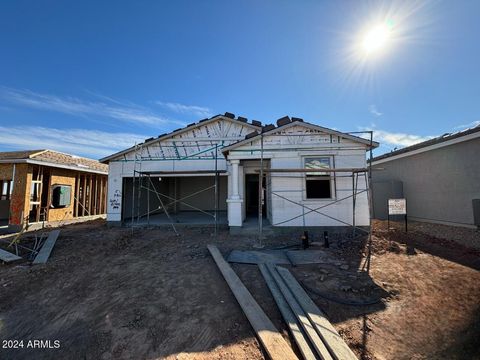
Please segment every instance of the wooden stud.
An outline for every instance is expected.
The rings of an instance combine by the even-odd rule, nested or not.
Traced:
[[[305,332],[300,328],[299,323],[293,311],[289,306],[278,285],[266,265],[262,263],[263,264],[257,264],[271,293],[296,343],[305,360],[315,359],[317,358],[313,352],[305,337]]]
[[[87,177],[86,173],[83,177],[84,179],[83,183],[82,198],[82,216],[87,216],[85,215],[86,211],[86,201],[87,193],[86,195],[87,185]]]
[[[256,334],[269,356],[273,360],[281,360],[298,359],[298,358],[268,317],[236,274],[223,257],[216,246],[210,245],[206,245],[219,269],[226,281],[239,304],[254,330]]]
[[[100,193],[99,197],[100,201],[99,206],[99,213],[102,214],[103,214],[103,176],[100,176]]]
[[[90,216],[92,213],[92,175],[89,175],[89,187],[88,204],[88,215]]]
[[[333,326],[323,313],[311,299],[305,291],[293,276],[286,268],[276,267],[278,272],[305,313],[316,331],[323,341],[323,342],[330,352],[334,359],[339,360],[357,360],[356,356],[341,337]]]
[[[75,202],[74,213],[74,217],[78,217],[79,215],[78,211],[79,209],[79,200],[80,182],[80,175],[78,172],[76,176],[75,191]]]

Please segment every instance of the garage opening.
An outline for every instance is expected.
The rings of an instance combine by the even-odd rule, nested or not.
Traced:
[[[124,224],[153,225],[185,224],[198,225],[215,225],[215,213],[217,217],[217,224],[227,224],[227,175],[218,176],[217,197],[217,205],[215,201],[215,176],[214,174],[207,176],[164,176],[152,175],[133,178],[123,178],[123,200],[122,219]]]

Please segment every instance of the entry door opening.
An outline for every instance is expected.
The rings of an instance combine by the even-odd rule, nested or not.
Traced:
[[[258,216],[259,196],[259,176],[256,174],[246,174],[245,176],[246,210],[246,214],[250,216]],[[263,207],[262,208],[262,215],[265,216],[266,214],[266,192],[265,188],[266,182],[265,175],[262,182],[263,193],[262,200]]]

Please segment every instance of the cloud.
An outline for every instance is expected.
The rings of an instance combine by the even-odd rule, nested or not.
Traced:
[[[29,90],[23,90],[0,87],[0,97],[9,102],[31,108],[57,112],[79,116],[97,116],[109,118],[126,122],[141,124],[151,126],[155,126],[175,123],[183,126],[185,123],[164,117],[153,112],[147,108],[128,102],[120,102],[107,97],[102,97],[102,101],[87,101],[73,97],[61,97],[53,95],[37,93]]]
[[[132,146],[136,143],[143,142],[148,136],[138,134],[126,133],[113,133],[94,130],[76,129],[60,129],[34,126],[0,127],[0,146],[13,150],[20,149],[49,149],[88,157],[99,158],[103,157]]]
[[[437,136],[423,136],[417,135],[398,132],[392,132],[384,130],[378,129],[374,126],[368,127],[362,127],[358,129],[365,131],[373,131],[373,140],[379,142],[381,146],[391,147],[393,148],[410,146],[418,143],[432,139]],[[369,138],[369,135],[360,135],[365,138]]]
[[[402,147],[409,146],[425,141],[430,140],[436,136],[424,136],[402,133],[397,133],[385,131],[383,130],[373,129],[374,140],[379,142]]]
[[[200,117],[211,117],[213,114],[210,108],[193,105],[187,105],[178,103],[155,101],[155,105],[156,104],[176,113],[194,115]]]
[[[377,109],[376,105],[373,104],[369,106],[369,112],[373,115],[377,117],[379,117],[383,115],[383,113],[382,113]]]
[[[472,128],[480,125],[480,120],[478,121],[474,121],[470,123],[457,126],[454,127],[454,129],[459,130],[463,129]]]

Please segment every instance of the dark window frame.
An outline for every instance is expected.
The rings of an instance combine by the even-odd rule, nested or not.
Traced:
[[[305,173],[304,196],[304,200],[313,201],[334,200],[336,196],[335,173],[319,172],[310,173]],[[304,169],[308,160],[317,159],[328,159],[328,168],[334,168],[334,155],[312,155],[310,156],[304,156],[302,160]],[[325,189],[325,184],[328,180],[328,190]],[[317,187],[313,189],[310,187],[316,187]]]

